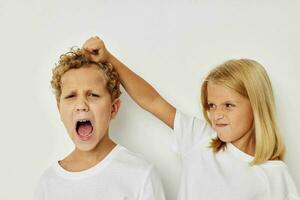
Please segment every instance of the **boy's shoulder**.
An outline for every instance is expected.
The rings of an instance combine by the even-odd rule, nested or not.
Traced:
[[[76,173],[69,172],[65,170],[59,165],[57,161],[53,163],[44,171],[41,177],[41,180],[48,180],[55,179],[61,176],[69,178],[70,177],[81,177],[86,176],[92,174],[96,174],[96,172],[100,172],[104,170],[109,173],[113,173],[117,171],[125,174],[129,174],[133,173],[137,175],[137,176],[141,175],[141,176],[145,175],[149,173],[153,170],[153,165],[146,160],[142,154],[128,150],[127,148],[119,144],[118,144],[107,157],[103,160],[96,166],[86,170]]]
[[[122,163],[122,165],[127,165],[128,168],[131,168],[137,170],[149,170],[154,166],[150,163],[149,163],[141,153],[134,152],[128,149],[121,145],[117,145],[117,149],[118,147],[120,150],[118,156],[116,156],[114,161],[120,164]]]

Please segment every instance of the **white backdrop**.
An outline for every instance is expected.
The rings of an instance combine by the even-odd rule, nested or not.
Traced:
[[[255,0],[249,1],[226,0],[220,1],[181,0],[175,1],[168,0],[142,1],[125,0],[63,1],[56,0],[40,1],[36,0],[18,1],[6,1],[0,0],[0,13],[1,35],[0,39],[1,71],[0,75],[1,99],[1,130],[0,151],[1,155],[0,174],[0,199],[31,199],[34,189],[41,174],[50,164],[63,157],[72,150],[72,145],[60,120],[56,107],[55,99],[50,86],[51,71],[60,54],[65,53],[72,45],[81,46],[85,39],[91,36],[98,35],[104,39],[110,51],[148,81],[167,99],[175,106],[186,112],[201,117],[199,98],[199,90],[201,81],[211,68],[226,60],[234,58],[254,58],[265,66],[273,83],[281,129],[283,130],[287,148],[286,162],[299,190],[300,186],[300,164],[299,160],[300,148],[300,104],[299,54],[300,38],[300,2],[296,0],[285,1],[281,0],[275,1]],[[179,158],[171,152],[170,143],[171,130],[152,116],[135,105],[124,91],[122,97],[123,104],[117,119],[112,122],[111,137],[117,142],[134,151],[143,153],[148,160],[155,164],[163,181],[168,200],[175,199],[179,183],[180,169]]]

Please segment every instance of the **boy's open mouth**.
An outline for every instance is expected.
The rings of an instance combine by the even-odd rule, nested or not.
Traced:
[[[87,119],[81,119],[76,122],[76,130],[77,134],[81,140],[88,140],[92,134],[93,130],[93,127],[91,121]]]

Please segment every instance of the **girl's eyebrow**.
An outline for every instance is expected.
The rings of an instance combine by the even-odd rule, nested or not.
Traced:
[[[222,104],[229,104],[227,103],[232,104],[236,104],[240,102],[236,100],[228,100],[221,103]],[[207,101],[208,104],[213,103],[212,101],[208,100]]]
[[[236,104],[237,102],[238,101],[229,100],[222,103],[225,104],[229,104],[227,103],[232,104]]]
[[[207,100],[207,103],[212,103],[212,101],[211,100]]]

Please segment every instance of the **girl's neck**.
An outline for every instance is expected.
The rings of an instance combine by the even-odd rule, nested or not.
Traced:
[[[254,156],[255,154],[255,139],[253,131],[252,130],[248,133],[247,133],[241,138],[237,140],[232,142],[232,144],[240,150],[249,155]]]

